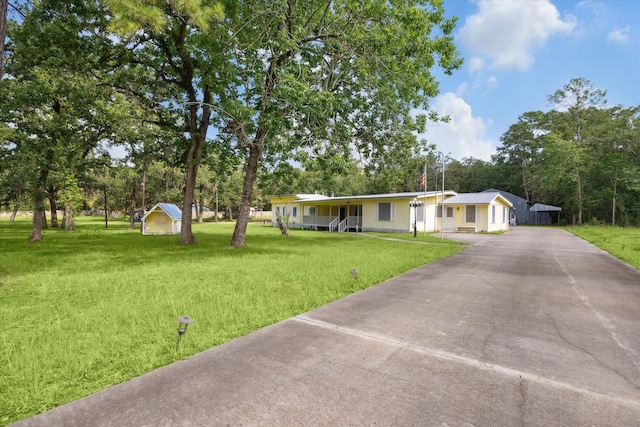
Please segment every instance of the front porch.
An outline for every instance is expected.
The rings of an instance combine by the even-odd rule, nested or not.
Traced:
[[[305,229],[322,230],[343,232],[348,231],[362,231],[362,216],[348,216],[342,219],[338,216],[318,216],[304,215],[300,228]]]

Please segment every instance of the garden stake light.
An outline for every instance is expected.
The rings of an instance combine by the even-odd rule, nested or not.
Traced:
[[[182,336],[185,334],[189,324],[191,324],[194,320],[187,316],[180,316],[182,317],[178,317],[179,324],[178,333],[178,338],[176,344],[176,351],[178,350],[181,343]]]

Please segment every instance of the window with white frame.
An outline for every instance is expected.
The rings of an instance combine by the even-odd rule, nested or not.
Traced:
[[[309,209],[309,215],[312,216],[316,216],[317,214],[317,207],[315,206],[310,206]]]
[[[454,211],[453,207],[447,207],[446,212],[446,217],[449,218],[453,218],[454,216]]]
[[[467,205],[466,208],[466,213],[465,218],[466,222],[471,223],[475,223],[476,221],[476,206],[474,205]]]
[[[496,221],[496,206],[494,205],[490,206],[492,207],[492,223],[495,223]]]
[[[416,221],[425,221],[425,216],[426,206],[424,203],[416,208]]]
[[[291,215],[292,217],[297,218],[298,214],[298,207],[294,206],[293,208],[292,206]]]
[[[443,209],[442,205],[440,205],[436,207],[436,217],[441,218],[442,216]]]
[[[375,219],[379,221],[395,221],[395,203],[389,202],[382,202],[377,204],[376,215]]]

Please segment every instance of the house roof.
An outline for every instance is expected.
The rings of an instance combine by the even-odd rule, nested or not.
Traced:
[[[549,205],[538,203],[536,203],[528,210],[536,212],[555,211],[562,211],[562,208],[560,207]]]
[[[484,204],[489,204],[497,199],[501,199],[504,204],[510,207],[512,206],[512,203],[498,192],[481,192],[479,193],[467,193],[459,194],[444,200],[445,205],[463,204],[461,205]]]
[[[182,212],[180,208],[174,204],[170,203],[157,203],[154,207],[147,212],[144,217],[145,219],[151,212],[157,211],[157,207],[163,211],[168,215],[174,220],[181,220],[182,216]]]
[[[417,198],[424,197],[426,192],[402,192],[400,193],[374,194],[364,195],[346,196],[330,197],[322,195],[310,194],[302,195],[304,194],[297,195],[296,202],[308,202],[331,201],[363,200],[378,199],[405,198]],[[428,191],[426,194],[427,197],[433,197],[443,193],[440,191]],[[446,190],[444,195],[455,195],[456,193],[451,190]]]

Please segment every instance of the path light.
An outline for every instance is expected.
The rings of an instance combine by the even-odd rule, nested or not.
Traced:
[[[410,206],[410,207],[414,208],[414,222],[413,224],[414,238],[417,237],[417,208],[423,204],[421,201],[417,200],[417,198],[415,198],[409,202]]]
[[[177,351],[179,347],[181,342],[182,336],[185,334],[189,324],[191,324],[194,320],[187,316],[181,316],[177,318],[179,322],[179,327],[177,331],[178,333],[178,338],[176,344],[176,349]]]

